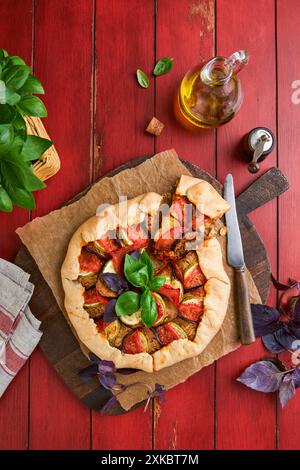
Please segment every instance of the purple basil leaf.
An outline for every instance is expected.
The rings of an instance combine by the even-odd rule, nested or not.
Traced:
[[[138,260],[140,259],[141,254],[138,250],[134,250],[134,251],[130,253],[130,255],[133,259]]]
[[[299,367],[295,369],[292,373],[292,377],[294,382],[295,388],[299,388],[300,386],[300,369]]]
[[[98,371],[101,375],[106,374],[114,373],[115,371],[115,365],[113,361],[102,360],[98,365]]]
[[[298,334],[300,331],[300,297],[298,296],[295,300],[294,304],[293,313],[293,317],[290,323],[289,322],[289,326],[296,327],[296,329],[299,329]],[[298,338],[297,333],[295,333],[295,334]],[[300,336],[299,334],[299,338],[300,340]]]
[[[255,334],[256,337],[260,337],[274,332],[281,328],[282,325],[279,321],[280,314],[279,310],[270,307],[266,305],[256,304],[252,304],[251,309]]]
[[[101,273],[100,276],[101,278],[105,283],[109,289],[115,292],[119,295],[125,290],[128,289],[128,284],[126,280],[121,276],[115,273]]]
[[[88,382],[94,378],[97,374],[98,372],[98,367],[95,363],[85,368],[80,370],[78,373],[79,376],[83,381]]]
[[[286,350],[285,349],[280,343],[279,344],[274,334],[270,334],[262,337],[262,341],[266,349],[267,349],[275,354],[278,354]]]
[[[117,403],[117,398],[116,396],[112,396],[102,408],[101,411],[101,413],[104,413],[115,404]]]
[[[116,299],[112,299],[106,304],[103,315],[103,320],[105,323],[109,323],[116,320],[117,318],[115,311],[115,309]]]
[[[273,392],[279,389],[282,380],[283,374],[275,364],[272,361],[264,360],[255,363],[249,366],[242,374],[237,380],[249,387],[255,390],[262,392]]]
[[[289,289],[291,285],[289,283],[289,285],[281,283],[272,275],[274,274],[271,274],[271,279],[274,286],[277,290],[287,290]]]
[[[139,371],[138,369],[125,368],[121,368],[116,371],[122,375],[129,375],[135,373]]]
[[[116,382],[116,378],[114,374],[110,373],[111,374],[100,375],[99,377],[99,381],[103,387],[109,390],[110,390],[115,386]]]
[[[94,353],[89,353],[89,355],[88,356],[91,362],[97,364],[101,361]]]
[[[290,399],[294,397],[296,392],[295,390],[295,386],[292,374],[286,374],[283,379],[280,385],[279,392],[279,396],[280,402],[282,407],[284,407]]]
[[[286,350],[291,350],[295,349],[295,342],[297,342],[297,337],[293,333],[288,325],[284,324],[286,325],[282,325],[281,329],[272,334],[264,336],[262,338],[264,344],[267,349],[276,354],[277,354]]]

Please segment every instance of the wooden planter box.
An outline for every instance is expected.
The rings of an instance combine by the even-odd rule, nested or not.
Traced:
[[[60,159],[58,154],[53,144],[34,164],[34,169],[35,173],[43,182],[58,172],[60,168]],[[39,136],[44,138],[51,139],[50,138],[40,118],[32,117],[26,117],[27,131],[29,134]]]

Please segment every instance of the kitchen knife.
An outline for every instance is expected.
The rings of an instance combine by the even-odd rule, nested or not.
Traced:
[[[228,264],[234,268],[235,272],[235,291],[238,317],[240,334],[240,339],[242,344],[252,344],[255,340],[255,336],[253,326],[249,296],[247,277],[245,269],[244,257],[241,237],[236,210],[233,177],[229,173],[226,177],[224,187],[224,197],[231,206],[230,210],[225,215],[227,230],[227,258]]]

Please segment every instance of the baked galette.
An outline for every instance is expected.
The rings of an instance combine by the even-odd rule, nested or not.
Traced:
[[[100,209],[99,214],[84,222],[72,236],[61,271],[63,287],[65,292],[65,307],[70,320],[79,338],[89,350],[102,359],[113,361],[117,368],[134,368],[152,372],[201,353],[221,327],[226,313],[230,291],[230,283],[223,266],[221,247],[215,235],[215,221],[229,209],[229,205],[209,183],[203,180],[183,175],[180,179],[174,192],[163,196],[155,193],[146,193],[128,201]]]

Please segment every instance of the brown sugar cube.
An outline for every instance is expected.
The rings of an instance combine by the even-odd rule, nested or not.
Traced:
[[[146,132],[158,136],[160,135],[164,127],[164,124],[161,122],[155,117],[153,117],[149,123],[146,129]]]

